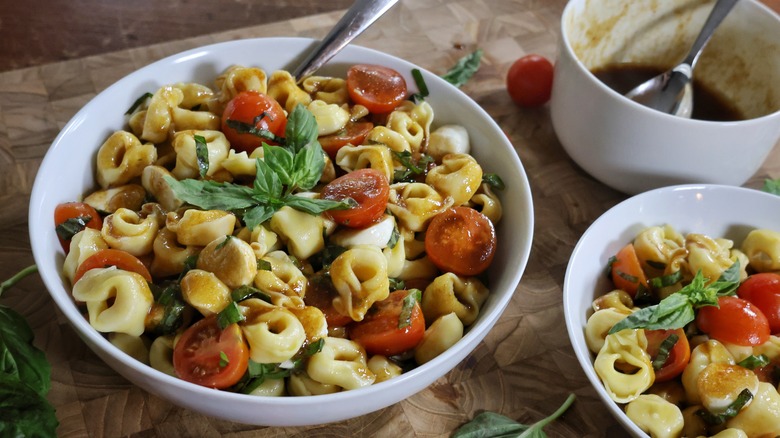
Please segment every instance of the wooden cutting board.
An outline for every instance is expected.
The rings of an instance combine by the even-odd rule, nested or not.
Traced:
[[[82,342],[58,312],[37,275],[28,278],[6,293],[1,302],[24,314],[35,331],[36,345],[43,349],[52,365],[52,389],[48,398],[57,409],[59,437],[167,436],[354,436],[423,437],[446,436],[481,410],[495,411],[529,424],[553,412],[571,392],[578,398],[564,417],[546,429],[551,437],[625,436],[623,429],[611,418],[579,367],[567,337],[562,310],[562,285],[567,262],[576,241],[593,220],[626,196],[597,183],[570,160],[558,142],[550,124],[548,107],[525,111],[513,105],[505,90],[504,77],[514,59],[535,52],[554,60],[564,0],[459,0],[404,0],[355,42],[396,55],[437,73],[444,73],[456,60],[478,47],[484,49],[483,67],[463,89],[489,112],[511,139],[527,171],[534,195],[536,227],[532,254],[516,295],[491,333],[477,349],[453,371],[413,397],[375,413],[339,423],[312,427],[290,428],[255,427],[213,419],[173,405],[130,384],[101,361]],[[0,280],[33,263],[29,245],[26,215],[32,183],[41,160],[54,137],[79,108],[101,90],[133,70],[165,56],[205,44],[247,37],[294,36],[322,37],[342,14],[337,12],[37,67],[0,73],[0,227]],[[747,185],[758,188],[766,177],[780,178],[780,152],[777,147],[765,166]]]

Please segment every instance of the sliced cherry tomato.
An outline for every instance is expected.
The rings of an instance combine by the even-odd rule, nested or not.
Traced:
[[[713,338],[722,342],[745,346],[754,346],[762,344],[768,340],[770,336],[769,322],[766,317],[756,305],[738,297],[724,296],[719,298],[719,307],[711,306],[700,307],[695,321],[699,329]]]
[[[356,206],[343,210],[330,210],[326,213],[337,223],[353,228],[363,228],[375,222],[381,218],[385,210],[389,197],[389,183],[385,175],[378,171],[370,168],[365,168],[348,173],[328,183],[321,191],[321,198],[339,201],[351,198],[357,202]]]
[[[239,381],[248,368],[249,350],[240,328],[237,324],[230,324],[224,329],[220,329],[214,314],[197,322],[185,330],[174,347],[173,362],[175,372],[178,377],[189,382],[208,387],[222,389],[232,386]]]
[[[60,204],[55,207],[54,215],[55,227],[57,227],[57,235],[63,249],[66,253],[69,252],[70,241],[73,235],[81,229],[68,228],[69,219],[77,219],[86,223],[86,227],[98,230],[102,229],[102,218],[95,208],[83,202],[69,202]]]
[[[774,334],[780,333],[780,274],[774,273],[760,273],[749,276],[740,286],[737,291],[737,295],[741,298],[745,299],[756,305],[762,311],[769,321],[770,331]]]
[[[451,208],[437,215],[431,220],[425,235],[425,250],[430,260],[441,270],[464,276],[472,276],[484,272],[489,266],[495,254],[497,242],[494,226],[488,217],[474,209],[467,207],[460,206]]]
[[[153,282],[150,272],[140,259],[125,251],[114,249],[104,249],[96,252],[83,261],[78,267],[74,275],[73,281],[74,285],[87,271],[97,268],[103,268],[111,266],[115,266],[120,269],[127,271],[135,272],[141,275],[149,282]]]
[[[339,296],[328,276],[315,274],[314,276],[310,277],[308,283],[304,299],[304,303],[309,306],[313,306],[319,308],[323,313],[326,319],[328,327],[342,327],[352,322],[352,318],[348,315],[343,315],[336,310],[332,303],[334,298]]]
[[[389,113],[407,97],[407,87],[404,77],[394,69],[378,65],[358,64],[349,68],[346,79],[348,92],[352,100],[356,103],[364,106],[372,113]]]
[[[668,357],[660,369],[655,370],[655,382],[661,382],[670,380],[681,374],[690,360],[690,345],[683,329],[676,329],[672,330],[644,330],[647,340],[647,352],[654,361],[658,355],[661,345],[672,334],[676,335],[678,339],[672,348],[668,353]]]
[[[611,267],[611,277],[615,287],[628,293],[632,298],[636,296],[639,287],[647,287],[648,282],[645,274],[642,269],[633,244],[629,243],[617,253]]]
[[[334,160],[337,153],[340,148],[348,144],[355,146],[361,145],[365,140],[369,133],[373,128],[373,123],[369,122],[350,122],[340,131],[331,135],[319,137],[319,142],[326,153]]]
[[[409,290],[399,290],[390,293],[387,299],[375,303],[365,316],[363,320],[351,326],[349,332],[351,339],[363,346],[368,354],[378,354],[389,356],[400,354],[413,348],[422,340],[425,330],[425,323],[423,314],[419,303],[415,301],[406,321],[402,321],[405,297],[409,294]]]
[[[553,65],[549,60],[539,55],[532,54],[523,57],[514,62],[509,71],[507,77],[507,90],[512,100],[518,105],[524,107],[536,107],[545,104],[550,98],[552,89],[553,75]]]
[[[283,137],[286,129],[287,119],[283,109],[276,100],[264,94],[254,91],[242,91],[235,96],[226,106],[222,116],[222,131],[230,143],[232,148],[240,152],[244,151],[250,153],[264,143],[278,144],[271,139],[264,138],[248,133],[240,133],[228,125],[228,120],[239,122],[270,132],[276,136]]]

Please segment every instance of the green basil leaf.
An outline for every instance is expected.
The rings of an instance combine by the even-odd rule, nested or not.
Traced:
[[[258,205],[245,211],[242,217],[243,221],[249,229],[253,229],[270,219],[277,210],[277,209],[272,206],[266,205]]]
[[[215,250],[219,250],[225,247],[230,241],[230,240],[234,238],[234,236],[230,235],[226,235],[224,240],[218,244],[217,245],[215,248]]]
[[[763,191],[777,195],[780,195],[780,179],[765,179],[763,189]]]
[[[501,190],[505,190],[505,183],[498,174],[494,173],[485,173],[483,175],[482,182],[487,184],[494,189]]]
[[[131,106],[125,113],[125,115],[129,115],[133,114],[136,110],[138,108],[148,99],[152,98],[153,94],[149,92],[146,92],[134,101],[134,102]]]
[[[256,123],[254,124],[247,123],[232,119],[227,119],[225,122],[228,127],[240,134],[248,134],[280,144],[284,144],[285,139],[277,136],[267,129],[261,129],[256,127]],[[265,117],[267,117],[267,113],[262,113],[260,116],[256,117],[255,122],[256,122]]]
[[[272,300],[271,297],[261,290],[251,286],[243,285],[231,291],[231,299],[236,303],[243,301],[250,298],[258,298],[266,302],[271,303]]]
[[[221,311],[217,315],[217,322],[221,330],[223,330],[230,325],[236,323],[243,321],[245,319],[239,308],[235,301],[233,301]]]
[[[317,141],[318,135],[318,129],[315,117],[301,104],[297,104],[288,117],[285,134],[286,136],[285,146],[295,154],[308,145]]]
[[[294,154],[289,150],[279,146],[266,145],[263,145],[264,155],[264,162],[272,171],[276,173],[280,181],[284,185],[289,185],[293,182],[294,164]]]
[[[209,169],[209,153],[207,144],[206,140],[203,136],[199,135],[194,135],[196,156],[197,160],[197,164],[200,176],[205,177]]]
[[[418,102],[422,101],[429,96],[429,91],[427,85],[424,80],[422,73],[419,69],[415,68],[411,70],[412,76],[419,91],[411,96],[411,98],[414,102]]]
[[[708,425],[719,425],[724,423],[730,418],[736,416],[743,407],[753,398],[753,394],[747,389],[743,389],[740,393],[735,401],[729,405],[725,411],[721,414],[714,414],[703,408],[695,412],[695,414],[701,417]]]
[[[291,183],[294,187],[288,189],[288,193],[298,189],[304,190],[308,190],[315,186],[321,178],[325,164],[324,153],[319,143],[315,141],[306,145],[298,151],[294,158],[293,170]]]
[[[669,296],[656,305],[643,308],[631,314],[616,324],[610,329],[609,334],[613,334],[625,329],[636,329],[641,328],[653,330],[656,329],[674,329],[683,327],[695,319],[695,312],[690,302],[686,296],[678,292]]]
[[[226,367],[229,363],[229,358],[225,352],[224,351],[220,351],[219,356],[220,358],[219,363],[219,367],[222,368]]]
[[[413,310],[416,304],[421,301],[421,291],[418,289],[410,289],[404,299],[403,298],[401,313],[400,311],[399,319],[398,328],[401,329],[405,328],[411,325],[411,319]]]
[[[461,87],[463,85],[478,71],[483,53],[483,49],[478,49],[473,52],[459,59],[455,65],[441,77],[445,80],[457,87]]]
[[[253,207],[256,203],[252,196],[253,192],[251,188],[238,185],[207,180],[201,180],[187,179],[179,181],[172,177],[165,175],[164,179],[172,189],[177,197],[183,201],[190,204],[206,210],[213,210],[211,209],[233,211]]]
[[[86,228],[87,223],[92,220],[92,216],[87,215],[68,219],[56,227],[55,230],[59,238],[69,242],[75,235]]]
[[[667,361],[672,350],[676,344],[679,340],[679,337],[675,334],[671,334],[660,344],[658,353],[652,362],[653,370],[658,370],[662,368]]]
[[[760,354],[759,356],[751,355],[745,358],[736,364],[738,365],[751,370],[763,367],[771,363],[770,359],[764,354]]]
[[[671,274],[658,277],[655,277],[649,280],[651,284],[655,289],[671,286],[683,280],[682,271],[677,271]]]
[[[488,411],[484,411],[476,416],[469,422],[457,429],[451,436],[451,438],[486,438],[491,437],[502,438],[513,438],[526,431],[529,427],[498,413]]]
[[[11,308],[4,306],[0,306],[0,373],[22,382],[44,397],[48,393],[51,383],[51,368],[44,353],[33,345],[34,334],[23,317]]]
[[[55,437],[59,423],[56,417],[55,410],[45,397],[31,387],[9,375],[0,373],[0,436],[7,437]]]
[[[303,211],[310,214],[317,215],[328,210],[339,210],[348,209],[357,204],[351,197],[341,201],[313,198],[308,198],[301,196],[293,195],[289,195],[283,198],[283,202],[290,207]]]

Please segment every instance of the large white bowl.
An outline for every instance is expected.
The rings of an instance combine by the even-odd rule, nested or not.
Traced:
[[[680,185],[652,190],[630,198],[607,211],[588,228],[575,247],[566,270],[563,291],[564,313],[570,339],[578,359],[586,375],[609,410],[629,432],[638,437],[648,436],[632,422],[618,405],[611,400],[593,367],[594,356],[588,350],[584,334],[587,318],[593,313],[591,305],[594,298],[610,291],[612,286],[604,271],[609,259],[646,227],[668,224],[683,234],[693,232],[706,234],[712,237],[725,237],[733,240],[738,247],[749,231],[755,228],[778,229],[780,214],[780,197],[764,192],[747,188],[719,185]]]
[[[389,381],[361,389],[327,395],[303,397],[258,397],[208,389],[169,376],[136,361],[115,347],[91,327],[73,304],[67,283],[60,274],[64,256],[55,234],[53,211],[58,203],[81,199],[84,194],[95,187],[94,165],[97,149],[112,132],[125,126],[125,112],[139,96],[166,84],[185,81],[193,81],[212,86],[217,75],[232,64],[255,65],[269,71],[285,68],[312,45],[312,40],[299,38],[267,38],[234,41],[194,49],[160,60],[129,75],[103,91],[78,112],[57,137],[43,160],[35,181],[30,201],[29,226],[33,254],[44,282],[56,304],[84,341],[97,355],[119,373],[138,386],[174,403],[214,417],[250,424],[280,426],[319,424],[351,418],[380,409],[400,401],[423,389],[452,369],[475,348],[497,321],[516,289],[527,262],[531,246],[533,227],[533,211],[531,194],[526,174],[513,147],[499,127],[484,110],[462,92],[431,73],[423,72],[431,95],[427,99],[435,111],[435,124],[460,123],[466,127],[472,139],[473,154],[488,172],[499,173],[508,188],[501,193],[505,216],[498,228],[498,251],[489,274],[491,293],[477,320],[456,345],[428,363]],[[348,66],[357,63],[371,63],[389,66],[405,75],[409,87],[415,87],[411,72],[416,66],[395,57],[362,47],[349,46],[335,57],[321,72],[343,77]]]

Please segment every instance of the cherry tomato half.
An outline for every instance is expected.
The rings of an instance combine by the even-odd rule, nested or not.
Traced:
[[[611,266],[611,277],[615,287],[628,293],[632,298],[635,297],[640,286],[647,287],[647,279],[642,269],[633,244],[629,243],[617,253]]]
[[[495,254],[497,242],[494,226],[488,217],[472,208],[460,206],[451,208],[437,215],[431,220],[425,235],[425,249],[429,258],[439,269],[464,276],[473,276],[481,273],[488,268]]]
[[[518,105],[524,107],[536,107],[545,104],[550,98],[552,89],[553,75],[553,64],[547,59],[539,55],[531,54],[523,57],[514,62],[509,71],[507,77],[507,90],[512,100]]]
[[[740,286],[737,291],[738,296],[754,304],[762,311],[769,321],[770,330],[773,334],[780,333],[780,274],[774,273],[760,273],[749,276]]]
[[[724,296],[719,298],[719,307],[711,306],[701,307],[698,311],[696,323],[700,330],[716,340],[733,344],[745,346],[754,346],[762,344],[768,340],[770,336],[769,322],[766,317],[756,305],[738,297]]]
[[[173,362],[175,372],[178,377],[189,382],[208,387],[222,389],[232,386],[239,381],[248,368],[249,350],[240,328],[237,324],[230,324],[224,329],[220,329],[214,314],[197,322],[185,330],[174,347]]]
[[[389,183],[385,175],[378,171],[370,168],[365,168],[348,173],[328,183],[321,191],[321,198],[339,201],[350,198],[356,201],[357,205],[351,208],[343,210],[330,210],[326,212],[333,220],[339,224],[353,228],[363,228],[375,222],[381,218],[385,210],[389,196]]]
[[[324,151],[334,160],[337,153],[340,148],[348,144],[355,146],[361,145],[365,140],[369,133],[373,128],[373,123],[369,122],[349,122],[343,130],[331,135],[319,137],[318,141],[321,145]]]
[[[387,356],[397,355],[413,348],[422,340],[425,330],[425,321],[419,303],[415,302],[410,314],[409,322],[403,328],[399,328],[404,299],[410,292],[406,290],[399,290],[390,293],[386,299],[375,303],[365,316],[363,320],[350,327],[349,331],[351,339],[364,347],[369,354],[379,354]]]
[[[97,268],[103,268],[111,266],[115,266],[120,269],[127,271],[135,272],[143,276],[147,281],[151,282],[152,278],[146,266],[136,257],[128,252],[116,249],[103,249],[96,252],[83,261],[78,267],[74,275],[73,281],[74,285],[87,271]]]
[[[287,119],[283,109],[276,100],[264,94],[254,91],[242,91],[235,96],[226,106],[222,116],[222,131],[230,143],[231,147],[239,152],[243,151],[250,153],[264,143],[277,144],[272,140],[259,137],[249,133],[240,133],[228,125],[228,120],[239,122],[270,132],[276,136],[283,137],[286,129]]]
[[[54,215],[55,227],[59,227],[70,219],[76,219],[80,218],[86,222],[86,227],[98,230],[102,230],[102,218],[94,207],[82,202],[68,202],[60,204],[55,207]],[[63,238],[58,232],[58,237],[65,253],[69,252],[70,238]]]
[[[349,68],[346,81],[348,93],[353,102],[364,106],[372,113],[384,114],[390,112],[407,98],[407,87],[404,77],[394,69],[378,65],[358,64]]]
[[[676,329],[672,330],[644,330],[647,340],[647,351],[653,360],[658,356],[661,344],[672,334],[676,335],[678,339],[674,346],[669,352],[667,359],[659,370],[655,370],[655,382],[661,382],[670,380],[681,374],[690,360],[690,345],[683,329]]]

